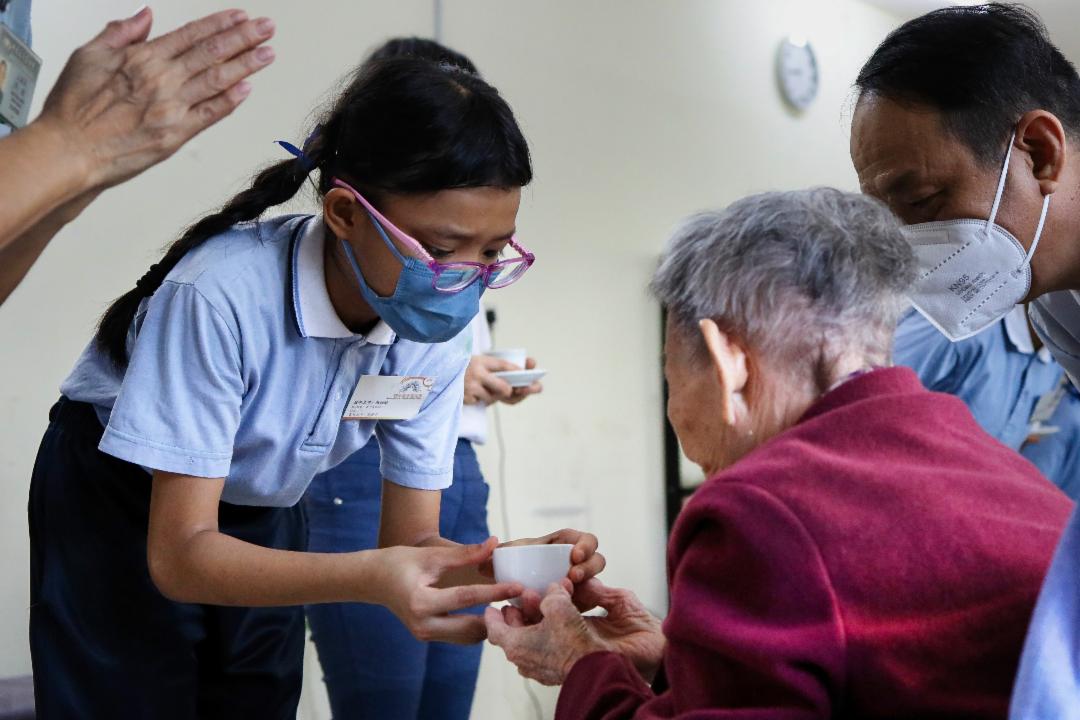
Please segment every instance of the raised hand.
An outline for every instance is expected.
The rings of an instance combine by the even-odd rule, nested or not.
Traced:
[[[102,32],[72,54],[35,123],[58,132],[69,149],[67,161],[83,164],[87,188],[103,188],[120,183],[168,157],[193,136],[230,114],[248,95],[251,87],[244,79],[273,62],[273,49],[263,45],[274,33],[274,24],[267,18],[251,19],[241,10],[230,10],[210,15],[148,42],[152,13],[146,7],[129,19],[110,22]]]

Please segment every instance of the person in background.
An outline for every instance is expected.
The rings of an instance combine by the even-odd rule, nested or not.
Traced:
[[[653,279],[653,290],[668,313],[664,369],[670,392],[667,412],[684,451],[708,476],[679,515],[667,547],[670,609],[662,628],[630,593],[590,580],[572,596],[555,584],[539,606],[544,620],[531,626],[516,608],[486,610],[490,638],[527,677],[562,685],[556,719],[831,720],[841,718],[1004,718],[1026,628],[1046,568],[1071,508],[1071,502],[1029,463],[981,430],[959,398],[926,390],[909,367],[887,367],[896,322],[915,271],[914,257],[895,217],[881,203],[863,195],[823,188],[745,197],[724,210],[694,216],[676,232]],[[603,607],[607,616],[582,617],[589,604]]]
[[[851,157],[863,191],[884,201],[901,219],[919,263],[920,281],[912,288],[912,302],[933,317],[937,327],[954,340],[969,337],[1008,314],[1016,304],[1028,303],[1034,329],[1074,383],[1080,380],[1080,166],[1080,77],[1034,13],[1020,5],[995,4],[941,9],[913,19],[894,31],[875,49],[858,74],[850,143]],[[1045,580],[1032,620],[1017,678],[1010,714],[1014,719],[1080,719],[1080,513],[1074,512]]]
[[[893,363],[913,368],[928,389],[955,395],[966,403],[981,426],[991,435],[1033,462],[1041,472],[1075,500],[1080,492],[1080,449],[1074,445],[1080,430],[1080,396],[1061,368],[1030,327],[1025,306],[1018,305],[1000,322],[969,338],[952,343],[914,308],[905,313],[897,327]]]
[[[307,606],[306,610],[327,688],[332,714],[337,720],[382,719],[467,720],[470,714],[483,646],[420,641],[386,608],[375,604],[343,603]],[[440,534],[447,539],[466,544],[483,542],[490,534],[487,521],[488,488],[478,463],[473,444],[483,444],[487,436],[486,406],[498,401],[512,405],[541,390],[541,384],[513,389],[493,372],[520,369],[504,360],[482,354],[492,348],[488,322],[482,311],[475,317],[464,334],[468,337],[470,358],[464,381],[464,399],[455,451],[452,485],[441,492]],[[376,548],[378,543],[382,481],[379,443],[372,441],[341,464],[315,478],[303,499],[309,526],[309,550],[319,552],[346,552]],[[407,56],[450,65],[473,74],[479,74],[469,58],[433,41],[414,37],[391,39],[372,53],[370,60]],[[475,615],[483,614],[483,605],[465,611]]]
[[[240,9],[210,15],[149,41],[153,14],[145,7],[129,19],[109,23],[101,33],[73,53],[45,101],[41,114],[25,127],[0,140],[0,182],[5,198],[0,205],[0,304],[12,293],[54,235],[84,210],[103,190],[128,180],[172,155],[192,137],[232,113],[252,90],[246,78],[273,62],[274,51],[264,44],[274,33],[274,23],[268,18],[251,19]],[[29,1],[12,0],[0,19],[29,39]]]

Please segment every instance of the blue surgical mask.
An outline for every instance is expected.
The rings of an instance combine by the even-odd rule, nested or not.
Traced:
[[[481,296],[485,287],[484,282],[477,282],[456,293],[440,292],[434,288],[435,273],[421,260],[403,255],[375,219],[370,219],[383,241],[403,266],[393,294],[382,298],[366,282],[350,245],[344,239],[340,240],[364,299],[398,336],[415,342],[430,343],[446,342],[459,334],[479,312]]]

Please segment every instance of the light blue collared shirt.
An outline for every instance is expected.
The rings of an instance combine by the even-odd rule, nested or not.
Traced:
[[[1013,691],[1009,713],[1009,720],[1080,720],[1080,511],[1074,509],[1058,546],[1039,595],[1028,630]]]
[[[1080,491],[1080,452],[1074,452],[1069,445],[1080,436],[1080,401],[1074,389],[1067,389],[1046,425],[1058,428],[1057,432],[1044,436],[1036,442],[1029,442],[1033,412],[1040,399],[1052,393],[1058,388],[1064,373],[1046,348],[1035,350],[1022,306],[1018,307],[999,323],[970,338],[952,343],[914,309],[902,317],[896,332],[894,363],[914,368],[927,389],[956,395],[968,405],[979,424],[992,436],[1027,457],[1050,479],[1075,499]]]
[[[6,25],[28,45],[32,45],[31,16],[31,0],[11,0],[6,9],[0,12],[0,22]],[[12,131],[9,126],[0,121],[0,138],[7,136]]]
[[[106,427],[99,447],[103,452],[147,468],[198,476],[226,478],[222,499],[233,504],[287,507],[296,503],[315,475],[334,466],[365,445],[374,432],[382,454],[382,474],[387,480],[411,488],[438,490],[450,486],[467,359],[467,343],[461,336],[443,344],[423,344],[400,339],[381,321],[366,335],[353,334],[337,317],[325,286],[323,261],[324,227],[319,217],[289,216],[237,226],[188,253],[149,300],[144,301],[129,334],[130,364],[120,373],[92,341],[60,389],[66,397],[93,404]],[[361,375],[429,376],[435,385],[415,418],[392,421],[342,421],[344,409]]]
[[[1074,510],[1044,581],[1027,634],[1010,707],[1009,720],[1080,720],[1080,511]],[[1046,293],[1029,306],[1032,324],[1047,346],[1075,383],[1080,381],[1080,293],[1072,290]]]
[[[31,18],[31,0],[10,0],[6,9],[0,12],[0,21],[7,26],[28,45],[32,45]]]

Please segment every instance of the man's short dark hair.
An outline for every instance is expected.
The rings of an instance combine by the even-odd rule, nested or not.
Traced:
[[[927,106],[941,113],[946,128],[969,146],[982,162],[1000,161],[1011,129],[1025,112],[1040,108],[1056,115],[1072,137],[1080,137],[1080,80],[1074,67],[1051,42],[1044,24],[1031,10],[1015,4],[995,4],[944,8],[913,19],[890,34],[878,47],[860,71],[856,83],[860,98],[873,94],[899,102]]]

